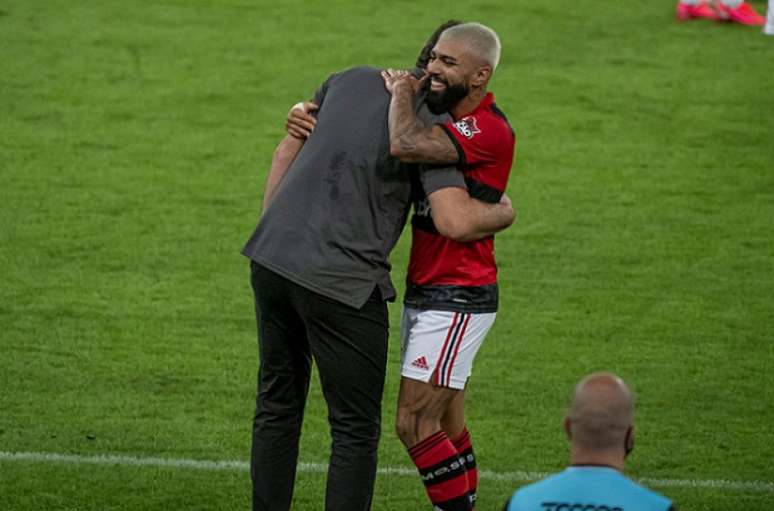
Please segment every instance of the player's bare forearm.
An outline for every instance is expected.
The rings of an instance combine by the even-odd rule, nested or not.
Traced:
[[[515,213],[510,201],[506,196],[497,204],[485,203],[471,198],[465,188],[448,187],[435,191],[428,196],[435,226],[442,235],[457,241],[466,242],[488,237],[510,226],[515,221]]]
[[[455,163],[459,160],[457,149],[444,131],[439,126],[427,127],[415,115],[413,107],[413,89],[407,84],[400,84],[393,89],[388,116],[390,140],[390,153],[404,162],[416,162],[436,164]]]
[[[494,204],[486,203],[471,199],[468,214],[470,219],[467,231],[462,233],[457,239],[460,241],[471,241],[487,237],[495,234],[509,227],[515,220],[515,212],[511,206],[502,203]]]
[[[278,145],[274,152],[270,169],[265,186],[262,211],[265,211],[273,197],[277,188],[287,172],[288,169],[294,160],[304,144],[304,140],[287,134]]]

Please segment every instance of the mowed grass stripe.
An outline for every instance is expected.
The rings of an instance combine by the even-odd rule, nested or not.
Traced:
[[[122,455],[101,454],[88,456],[46,452],[14,452],[0,451],[0,462],[17,462],[88,464],[130,466],[149,466],[192,469],[208,471],[249,471],[248,461],[230,460],[201,460],[181,458],[137,457]],[[654,487],[699,489],[703,488],[753,493],[774,493],[774,482],[691,479],[645,478],[637,479],[641,483]],[[487,470],[479,470],[479,478],[491,480],[520,482],[536,480],[545,477],[549,473],[520,470],[503,472]],[[408,467],[383,467],[378,469],[379,475],[396,476],[416,476],[416,470]],[[328,464],[303,462],[298,465],[298,471],[324,473],[328,468]]]

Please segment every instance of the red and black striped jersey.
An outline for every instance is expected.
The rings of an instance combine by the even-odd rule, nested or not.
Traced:
[[[437,308],[467,312],[490,312],[497,309],[497,270],[494,253],[494,236],[471,242],[458,242],[440,235],[434,226],[426,195],[421,193],[415,199],[415,208],[412,220],[412,245],[409,265],[406,304],[419,308]],[[459,154],[458,168],[463,171],[470,196],[483,202],[498,203],[506,187],[512,164],[515,147],[515,134],[504,114],[497,108],[492,94],[488,93],[475,110],[460,118],[441,125],[456,147]]]

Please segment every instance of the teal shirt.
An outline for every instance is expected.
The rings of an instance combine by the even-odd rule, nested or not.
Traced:
[[[669,499],[630,480],[614,468],[601,466],[571,466],[561,472],[524,487],[515,492],[505,507],[505,511],[666,511],[675,509]]]

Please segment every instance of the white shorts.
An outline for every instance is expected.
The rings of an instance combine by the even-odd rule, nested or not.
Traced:
[[[494,322],[497,313],[466,313],[431,310],[419,310],[404,306],[401,325],[401,375],[407,378],[431,383],[435,385],[457,389],[463,389],[472,370],[473,360],[484,339]]]

